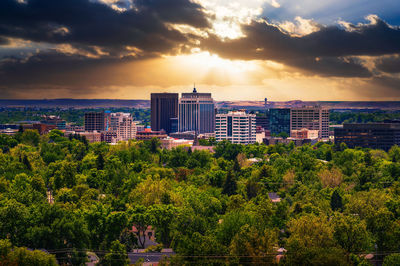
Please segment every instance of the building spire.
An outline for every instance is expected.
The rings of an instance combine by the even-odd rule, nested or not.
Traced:
[[[196,87],[195,86],[195,82],[194,84],[193,93],[197,93]]]

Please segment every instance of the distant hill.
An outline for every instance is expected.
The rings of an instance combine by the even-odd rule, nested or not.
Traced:
[[[150,108],[150,100],[130,100],[108,99],[30,99],[26,100],[14,99],[9,100],[0,100],[0,107],[38,107],[53,108],[57,107],[62,108],[100,108],[115,107],[144,108]],[[271,108],[283,108],[309,106],[315,106],[317,105],[327,107],[331,109],[371,109],[394,110],[400,110],[400,101],[309,101],[294,100],[290,101],[285,101],[269,102],[268,107]],[[217,108],[250,109],[260,109],[264,107],[264,101],[217,101]]]
[[[96,108],[119,107],[142,108],[150,108],[150,100],[130,100],[108,99],[33,99],[25,100],[13,99],[11,100],[0,100],[0,107],[46,107],[53,108],[57,107],[62,108]]]
[[[400,110],[400,101],[308,101],[294,100],[290,101],[268,102],[268,108],[288,108],[292,107],[315,106],[321,106],[326,107],[330,109],[370,109],[393,110]],[[264,108],[264,101],[222,101],[217,103],[218,108],[256,109]]]

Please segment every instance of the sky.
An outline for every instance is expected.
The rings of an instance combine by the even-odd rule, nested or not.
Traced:
[[[195,82],[198,92],[211,92],[214,99],[219,101],[262,100],[266,97],[272,101],[311,100],[331,101],[400,100],[400,10],[398,0],[301,0],[80,0],[0,0],[0,99],[13,99],[89,98],[97,99],[149,99],[152,92],[191,92]]]

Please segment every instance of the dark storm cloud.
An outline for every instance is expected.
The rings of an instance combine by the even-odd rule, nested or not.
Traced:
[[[398,54],[397,56],[387,57],[382,58],[377,60],[376,65],[377,69],[378,69],[384,72],[391,73],[400,73],[400,57]]]
[[[5,45],[9,44],[9,40],[7,38],[0,36],[0,45]]]
[[[250,25],[245,25],[241,28],[246,37],[232,40],[221,40],[215,36],[202,40],[203,49],[211,51],[218,54],[223,57],[247,60],[273,60],[308,71],[321,75],[365,77],[372,74],[359,62],[349,57],[365,55],[382,55],[396,53],[400,52],[400,30],[389,26],[384,21],[377,19],[376,23],[365,25],[352,26],[351,30],[346,30],[337,26],[322,27],[317,31],[301,37],[292,36],[280,30],[278,26],[262,22],[257,22],[253,21]]]
[[[55,86],[70,86],[80,88],[80,86],[112,85],[110,76],[115,65],[119,65],[130,62],[132,58],[126,57],[122,59],[109,57],[99,58],[89,58],[85,56],[74,54],[61,54],[56,51],[51,50],[33,55],[27,59],[23,58],[7,58],[0,62],[0,83],[4,86],[16,87],[34,84],[51,84]]]
[[[133,2],[134,8],[121,12],[117,12],[107,5],[87,0],[29,0],[26,4],[11,0],[0,0],[0,35],[47,43],[67,43],[75,45],[99,46],[105,49],[122,49],[126,46],[135,46],[146,52],[154,52],[165,53],[187,41],[186,37],[177,31],[168,28],[164,23],[180,23],[198,27],[208,27],[208,22],[201,6],[188,0],[138,0]]]

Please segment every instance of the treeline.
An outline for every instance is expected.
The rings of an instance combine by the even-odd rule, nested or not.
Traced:
[[[336,112],[332,111],[330,114],[330,124],[357,123],[365,123],[378,122],[382,122],[386,120],[393,120],[400,119],[400,111],[386,111],[364,112]]]
[[[142,233],[150,226],[154,227],[157,242],[174,250],[177,254],[168,261],[174,265],[369,265],[368,258],[391,265],[399,264],[400,231],[400,148],[395,146],[387,153],[380,150],[349,149],[343,144],[339,146],[327,143],[319,143],[313,146],[296,147],[292,144],[268,146],[255,144],[246,146],[222,142],[218,143],[213,154],[208,151],[193,151],[189,148],[161,149],[157,138],[150,141],[132,141],[113,146],[102,143],[89,144],[83,139],[64,137],[60,131],[54,130],[47,135],[39,136],[36,131],[27,130],[14,136],[0,135],[0,210],[0,255],[12,257],[11,251],[21,247],[32,249],[43,249],[54,255],[59,263],[78,265],[85,262],[88,250],[96,252],[102,265],[123,265],[129,263],[127,255],[134,248],[141,248],[147,245],[131,230],[133,225]],[[273,191],[281,198],[272,202],[268,195]],[[51,259],[42,265],[54,263]]]
[[[40,121],[42,115],[52,115],[59,116],[60,118],[72,123],[83,126],[84,124],[84,113],[92,111],[101,111],[108,110],[112,112],[122,112],[131,113],[135,120],[143,121],[144,125],[148,125],[150,121],[150,109],[122,108],[110,108],[104,109],[100,108],[92,109],[94,108],[72,109],[72,108],[67,110],[58,108],[5,108],[0,110],[0,124],[10,123],[14,123],[20,121]]]

